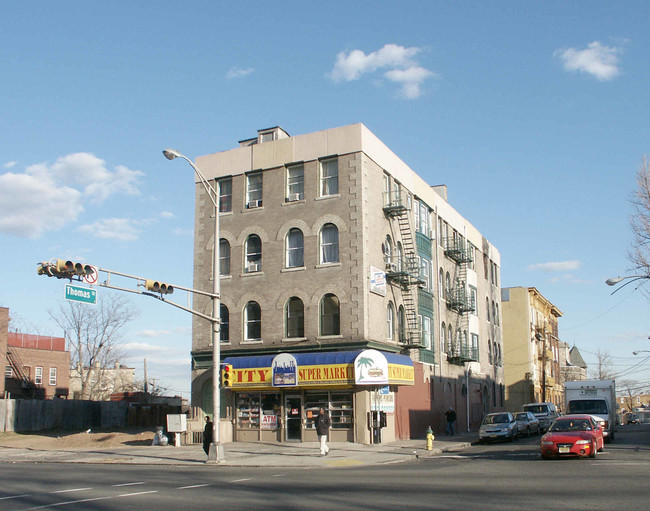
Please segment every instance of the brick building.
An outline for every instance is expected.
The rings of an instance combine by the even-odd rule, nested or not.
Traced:
[[[9,309],[4,307],[0,307],[0,361],[1,367],[7,367],[7,337],[8,331]],[[5,393],[5,378],[0,378],[0,398],[4,397]]]
[[[55,337],[16,333],[8,333],[7,338],[5,380],[4,378],[6,396],[15,399],[21,398],[28,399],[49,399],[57,397],[67,397],[69,392],[69,378],[70,356],[69,352],[65,350],[65,339],[61,337]]]

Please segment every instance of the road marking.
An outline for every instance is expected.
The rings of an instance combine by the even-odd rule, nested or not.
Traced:
[[[244,479],[239,479],[230,481],[228,482],[232,483],[248,481],[252,478],[242,478]]]
[[[10,496],[4,497],[0,497],[0,500],[8,500],[20,498],[31,496],[28,494],[23,494],[21,495]]]
[[[274,474],[276,475],[272,475],[272,477],[282,477],[286,475],[284,474]]]
[[[152,490],[148,491],[138,492],[126,494],[124,494],[119,495],[115,498],[129,497],[133,496],[137,496],[147,494],[157,493],[157,490]]]
[[[82,491],[91,490],[94,488],[87,487],[85,488],[79,488],[62,490],[50,492],[52,494],[58,494],[75,492]]]
[[[192,485],[188,486],[178,487],[175,489],[181,490],[186,489],[190,489],[204,487],[209,486],[209,484],[198,484],[196,485]]]
[[[125,483],[110,485],[113,487],[122,487],[127,486],[138,485],[147,484],[144,482],[132,482],[130,483]]]
[[[57,507],[71,504],[75,504],[96,501],[110,499],[114,497],[106,496],[104,497],[100,497],[83,499],[63,502],[50,504],[29,508],[25,511],[28,511],[40,509],[44,509],[52,507]]]

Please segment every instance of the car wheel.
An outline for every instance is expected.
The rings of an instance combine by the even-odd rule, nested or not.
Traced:
[[[597,449],[597,443],[594,441],[591,445],[591,450],[589,456],[590,458],[594,458],[596,457]]]

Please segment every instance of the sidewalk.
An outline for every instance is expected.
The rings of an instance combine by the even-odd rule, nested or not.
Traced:
[[[273,467],[302,467],[306,468],[323,467],[344,467],[396,463],[437,456],[469,447],[477,436],[470,433],[462,433],[457,436],[436,438],[432,451],[426,451],[426,440],[409,440],[369,446],[351,443],[328,443],[330,450],[329,456],[319,456],[319,444],[315,442],[271,444],[265,443],[243,443],[239,442],[223,444],[225,461],[218,466]],[[205,465],[206,457],[201,445],[179,446],[145,446],[96,449],[39,450],[24,448],[0,447],[0,463],[68,463],[164,465]]]

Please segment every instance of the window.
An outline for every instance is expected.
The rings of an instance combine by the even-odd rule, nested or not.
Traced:
[[[397,270],[401,272],[403,267],[402,261],[403,257],[403,251],[401,242],[397,242],[396,247],[395,253],[395,257],[394,259],[397,266]]]
[[[490,307],[489,298],[486,297],[486,318],[489,323],[490,320]]]
[[[398,312],[397,320],[398,342],[406,342],[405,318],[405,311],[404,307],[400,305]]]
[[[488,362],[491,366],[493,364],[492,347],[491,341],[489,339],[488,342]]]
[[[393,340],[394,334],[394,307],[392,302],[389,302],[387,308],[387,340]]]
[[[452,350],[452,346],[454,342],[452,325],[448,325],[447,341],[448,345],[448,350],[446,351],[451,352]]]
[[[304,199],[304,166],[301,164],[288,167],[287,170],[287,196],[286,201],[289,202],[296,201]]]
[[[494,317],[495,321],[495,325],[500,325],[499,312],[499,305],[497,302],[495,305]]]
[[[444,322],[442,322],[441,329],[441,341],[440,339],[441,345],[441,349],[445,354],[448,350],[448,347],[446,343],[446,326]]]
[[[52,367],[54,368],[50,368],[49,373],[49,385],[54,387],[57,383],[57,368]]]
[[[338,229],[334,224],[328,223],[323,226],[321,230],[320,240],[321,246],[321,254],[320,263],[323,264],[339,262],[339,240]]]
[[[225,239],[221,237],[219,247],[220,255],[219,253],[220,261],[220,275],[230,275],[230,246],[229,242]]]
[[[252,234],[246,239],[245,254],[246,259],[244,271],[246,273],[261,272],[262,254],[262,249],[261,240],[258,235]]]
[[[261,310],[259,304],[256,302],[252,301],[247,303],[244,313],[244,341],[257,341],[261,340]]]
[[[36,366],[35,368],[34,383],[37,385],[42,385],[43,383],[43,367]]]
[[[423,202],[419,202],[419,215],[416,217],[419,221],[419,225],[416,225],[416,229],[421,233],[430,238],[430,215],[428,206]]]
[[[13,378],[13,370],[12,366],[8,365],[7,365],[5,369],[5,378]]]
[[[387,266],[393,263],[392,256],[392,241],[391,237],[387,234],[385,241],[382,245],[382,251],[384,255],[384,260]]]
[[[424,316],[420,316],[421,320],[422,330],[422,346],[426,349],[431,350],[432,348],[431,322],[431,318]]]
[[[425,258],[421,258],[420,264],[421,272],[421,276],[420,274],[421,279],[424,283],[424,288],[426,291],[431,292],[430,266],[430,262]]]
[[[472,314],[474,315],[478,315],[477,289],[475,287],[470,285],[469,287],[470,293],[471,305],[473,309]]]
[[[386,174],[383,174],[383,186],[384,202],[384,206],[390,206],[391,204],[391,193],[390,176]]]
[[[478,360],[479,350],[479,336],[476,334],[471,333],[471,353],[473,357],[477,360]]]
[[[219,212],[228,212],[232,211],[232,179],[230,178],[218,180],[219,200]]]
[[[332,158],[332,160],[321,161],[321,196],[329,196],[338,194],[338,160]]]
[[[288,338],[300,338],[304,337],[304,306],[302,300],[297,297],[292,297],[287,301],[285,315],[285,336]]]
[[[247,196],[246,200],[247,202],[246,206],[248,209],[260,207],[262,206],[262,198],[263,196],[262,191],[263,182],[262,173],[256,173],[247,175]]]
[[[441,267],[439,271],[438,288],[438,294],[441,299],[445,296],[444,289],[444,272],[442,268]]]
[[[286,268],[304,267],[304,240],[302,231],[297,228],[291,228],[286,237]]]
[[[229,342],[230,338],[229,333],[229,312],[228,308],[224,305],[220,303],[220,342]]]
[[[445,290],[444,295],[445,293],[445,299],[449,297],[449,294],[451,290],[451,280],[450,273],[448,272],[446,273],[445,282]]]
[[[333,294],[326,294],[322,299],[320,305],[320,334],[324,336],[331,335],[340,335],[340,304],[338,298]]]

